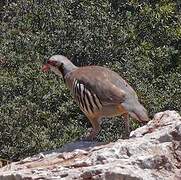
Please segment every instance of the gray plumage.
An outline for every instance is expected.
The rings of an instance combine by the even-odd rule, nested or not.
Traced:
[[[123,115],[126,117],[125,115],[130,114],[132,117],[140,122],[148,121],[149,120],[146,109],[140,104],[136,93],[133,89],[121,76],[107,68],[99,66],[91,66],[77,67],[69,60],[65,57],[60,55],[55,55],[50,58],[47,64],[48,67],[58,75],[63,76],[65,82],[67,86],[70,90],[80,108],[86,115],[91,122],[93,126],[93,130],[90,136],[94,138],[100,129],[99,121],[102,117]]]

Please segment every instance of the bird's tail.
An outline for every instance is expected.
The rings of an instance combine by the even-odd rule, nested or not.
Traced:
[[[139,103],[138,103],[132,111],[131,113],[132,113],[134,119],[134,117],[140,122],[145,122],[149,121],[149,119],[147,111],[143,105]]]
[[[128,106],[124,109],[128,109],[127,110],[131,117],[132,117],[140,122],[145,122],[149,121],[149,119],[147,111],[143,105],[138,102],[134,103],[134,104],[132,103],[131,107],[129,106],[128,108]]]

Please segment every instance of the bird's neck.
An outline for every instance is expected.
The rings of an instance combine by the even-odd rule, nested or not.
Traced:
[[[74,70],[78,68],[78,67],[73,64],[69,64],[65,66],[61,66],[59,69],[61,72],[64,79],[65,75]]]

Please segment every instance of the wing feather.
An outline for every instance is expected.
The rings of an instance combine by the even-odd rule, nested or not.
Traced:
[[[126,83],[120,81],[124,81],[118,74],[106,68],[97,66],[85,66],[87,67],[82,67],[78,69],[67,74],[65,77],[67,84],[70,88],[71,90],[71,84],[76,80],[83,84],[90,92],[92,92],[97,95],[101,102],[101,103],[106,104],[118,104],[123,103],[126,97],[125,87],[121,88],[121,82],[122,84]]]

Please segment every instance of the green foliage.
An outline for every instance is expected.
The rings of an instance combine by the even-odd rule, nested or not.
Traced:
[[[141,101],[149,111],[150,118],[157,112],[168,109],[173,109],[181,112],[180,108],[181,100],[181,64],[180,41],[181,37],[180,6],[179,1],[169,0],[125,0],[121,1],[117,0],[96,0],[88,1],[66,0],[62,1],[58,0],[51,1],[35,0],[13,0],[9,1],[3,0],[0,8],[1,12],[0,16],[1,20],[0,53],[0,99],[0,157],[15,160],[41,151],[59,147],[68,142],[81,136],[90,125],[86,118],[75,104],[72,99],[62,80],[53,74],[45,74],[40,71],[43,62],[49,57],[55,54],[62,54],[68,57],[78,66],[93,64],[106,66],[116,71],[126,79],[135,88]],[[117,118],[113,121],[105,121],[99,139],[103,141],[112,141],[124,136],[124,123]],[[133,129],[137,127],[133,122]]]

